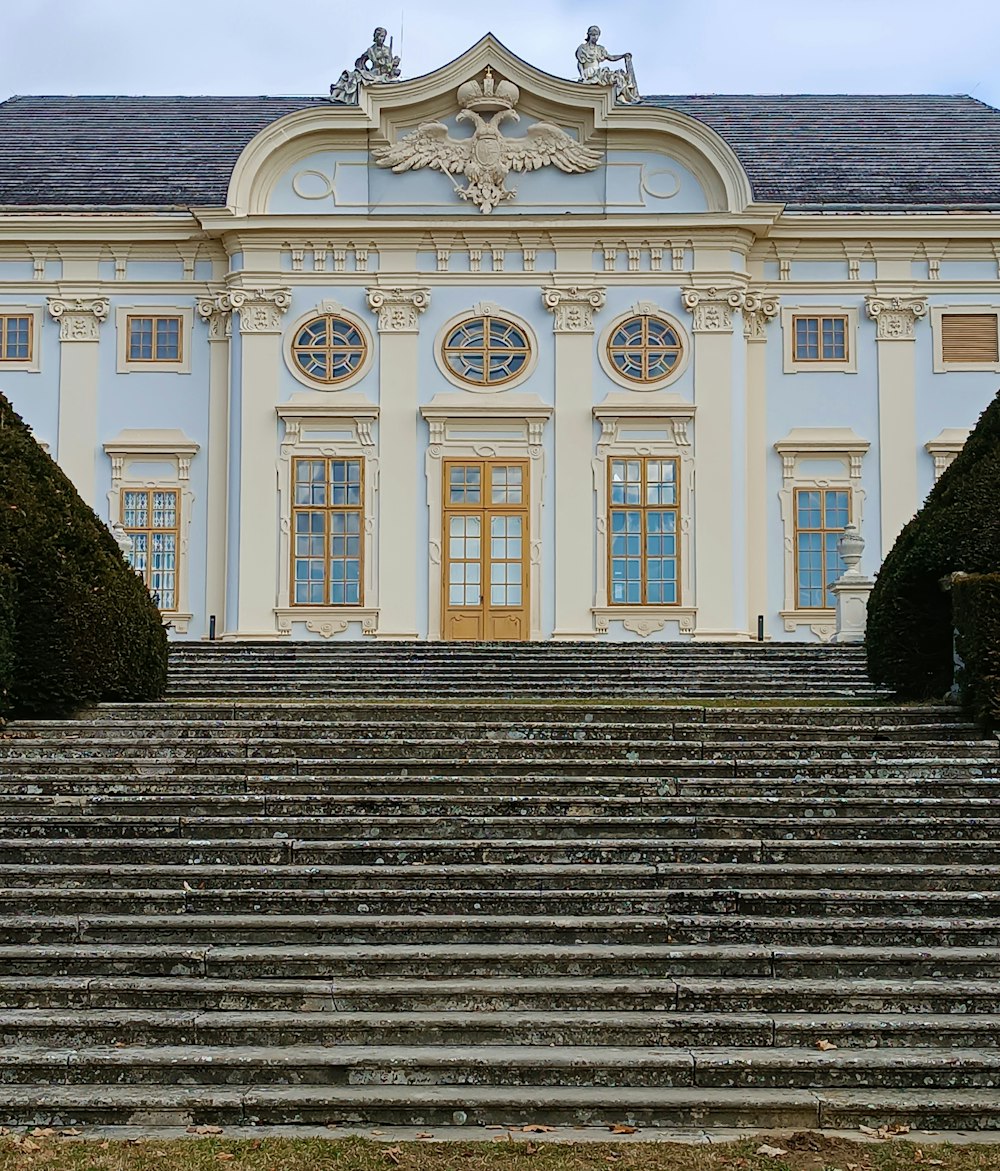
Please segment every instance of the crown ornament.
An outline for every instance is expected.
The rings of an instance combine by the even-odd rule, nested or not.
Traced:
[[[462,108],[484,113],[513,108],[519,100],[520,94],[518,87],[507,81],[496,83],[490,67],[487,67],[482,82],[473,79],[460,86],[457,92],[458,100]]]

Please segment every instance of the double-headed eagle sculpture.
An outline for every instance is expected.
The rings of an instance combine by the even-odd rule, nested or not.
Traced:
[[[551,164],[567,173],[591,171],[601,163],[601,153],[575,140],[554,123],[536,122],[528,127],[523,137],[509,138],[500,130],[503,121],[521,119],[514,108],[520,97],[519,89],[507,80],[496,83],[489,67],[482,82],[475,80],[465,83],[456,91],[460,108],[455,120],[474,122],[475,132],[468,138],[454,138],[444,122],[424,122],[396,143],[372,151],[379,167],[390,167],[396,173],[428,167],[450,176],[463,175],[468,182],[464,187],[452,180],[459,196],[474,203],[486,215],[501,203],[514,198],[517,190],[505,187],[510,171],[531,171]]]

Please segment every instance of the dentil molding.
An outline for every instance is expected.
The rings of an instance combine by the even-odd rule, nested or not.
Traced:
[[[108,318],[110,311],[110,302],[108,297],[87,297],[65,298],[53,297],[48,299],[48,311],[51,317],[60,323],[60,342],[89,342],[98,341],[100,326]]]
[[[876,322],[877,330],[877,341],[911,341],[915,339],[915,330],[916,322],[928,314],[928,303],[926,298],[918,297],[890,297],[866,296],[865,301],[868,316]]]
[[[378,315],[378,332],[417,333],[419,328],[419,316],[430,304],[430,289],[425,287],[374,287],[366,290],[367,300],[370,310]]]
[[[604,307],[606,296],[606,289],[602,287],[569,286],[565,288],[555,287],[547,287],[542,289],[543,304],[554,316],[553,328],[555,333],[571,333],[592,332],[594,328],[594,314]]]

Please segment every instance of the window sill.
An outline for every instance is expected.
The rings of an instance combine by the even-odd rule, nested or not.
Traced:
[[[784,622],[785,632],[794,633],[804,626],[808,627],[822,642],[828,642],[833,636],[836,631],[836,611],[832,608],[819,608],[815,609],[803,609],[783,610],[778,613]]]
[[[344,633],[352,622],[360,622],[363,635],[374,635],[377,631],[379,612],[377,608],[353,606],[290,606],[275,609],[278,632],[291,633],[293,623],[304,623],[307,630],[327,638]]]
[[[611,621],[620,621],[625,629],[637,634],[644,638],[657,631],[662,630],[668,622],[678,622],[680,633],[692,633],[695,626],[696,608],[677,605],[653,606],[612,605],[591,608],[597,633],[607,633]]]

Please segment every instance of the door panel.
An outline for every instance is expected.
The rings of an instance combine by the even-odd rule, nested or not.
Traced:
[[[528,540],[527,464],[522,461],[447,461],[444,469],[445,497],[442,531],[445,535],[444,554],[443,638],[447,639],[528,640],[530,633],[528,618]]]

